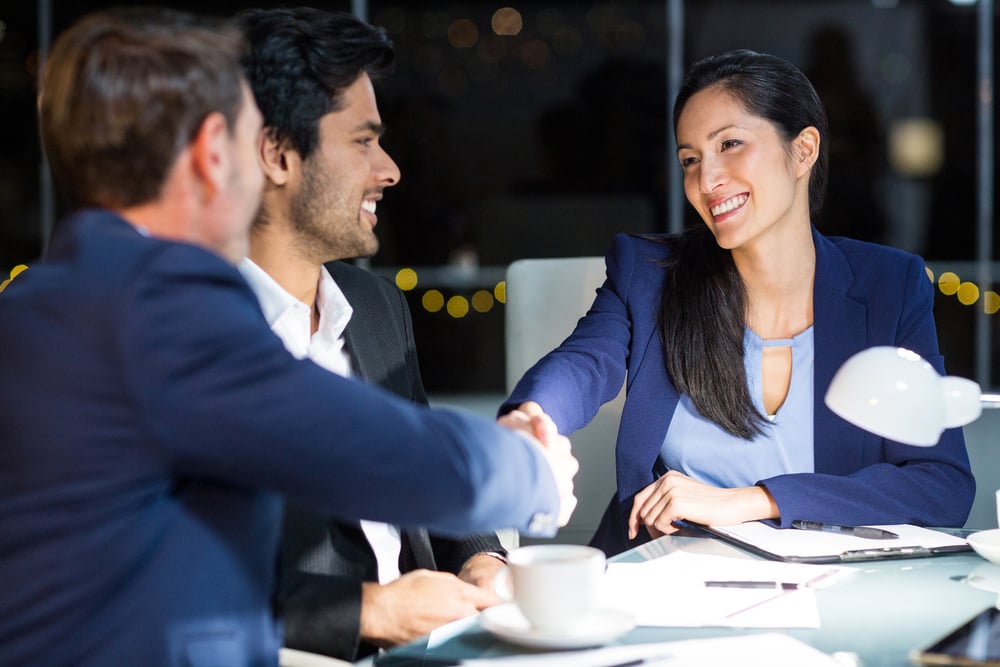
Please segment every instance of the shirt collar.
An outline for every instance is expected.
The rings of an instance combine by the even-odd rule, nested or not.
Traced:
[[[237,266],[244,278],[256,295],[267,323],[281,335],[290,351],[296,356],[304,356],[308,353],[309,341],[308,329],[311,308],[288,292],[265,271],[247,257]],[[317,307],[320,313],[320,323],[314,338],[329,344],[342,338],[353,313],[353,309],[345,296],[325,267],[321,267],[321,272],[317,295]],[[285,321],[296,321],[296,328],[304,330],[294,332],[293,341],[277,330],[285,328]]]

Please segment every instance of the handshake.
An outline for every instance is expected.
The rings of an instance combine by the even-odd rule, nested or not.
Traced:
[[[500,417],[498,423],[525,436],[542,450],[550,467],[560,495],[560,510],[557,522],[560,527],[565,526],[569,520],[577,504],[577,499],[574,494],[573,478],[579,470],[579,463],[573,455],[569,439],[559,434],[554,422],[536,402],[525,402],[516,409]]]

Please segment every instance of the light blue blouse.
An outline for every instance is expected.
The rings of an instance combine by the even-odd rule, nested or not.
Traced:
[[[792,371],[787,397],[777,412],[764,427],[764,433],[749,441],[733,436],[699,415],[689,397],[683,394],[678,402],[660,453],[660,470],[676,470],[714,486],[728,488],[750,486],[761,480],[787,473],[814,472],[813,431],[814,383],[813,377],[814,351],[813,328],[809,328],[790,339],[764,340],[747,327],[744,339],[745,365],[750,395],[757,410],[764,414],[762,387],[762,359],[764,347],[790,346],[792,353]]]

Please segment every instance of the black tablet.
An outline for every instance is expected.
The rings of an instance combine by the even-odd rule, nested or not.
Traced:
[[[912,650],[909,657],[912,663],[923,665],[949,665],[974,667],[979,666],[993,666],[1000,667],[1000,609],[993,607],[980,613],[950,633],[928,646]]]

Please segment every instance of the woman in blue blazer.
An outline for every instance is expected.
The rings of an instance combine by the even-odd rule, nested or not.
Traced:
[[[920,257],[887,247],[819,234],[810,222],[822,203],[827,167],[827,122],[821,103],[803,73],[782,59],[749,51],[734,51],[695,63],[677,97],[673,121],[687,198],[706,224],[677,236],[617,236],[607,256],[607,278],[593,305],[568,339],[526,373],[500,411],[547,412],[564,434],[582,428],[626,382],[626,396],[616,448],[617,490],[591,543],[613,554],[674,530],[677,519],[720,525],[763,519],[785,528],[797,519],[853,524],[909,523],[960,527],[968,515],[976,489],[960,429],[947,430],[936,447],[906,446],[862,431],[835,416],[822,401],[835,370],[854,353],[877,344],[914,349],[943,373],[932,312],[934,290]]]

